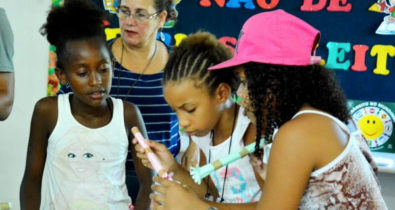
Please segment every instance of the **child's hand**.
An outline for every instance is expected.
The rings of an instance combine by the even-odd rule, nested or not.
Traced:
[[[250,155],[250,162],[254,169],[257,174],[264,180],[266,179],[266,168],[267,168],[264,163],[263,164],[262,158],[259,158],[254,155]]]
[[[207,209],[209,206],[199,199],[193,190],[187,186],[179,182],[166,180],[157,176],[152,179],[158,184],[152,184],[152,189],[155,193],[151,193],[150,197],[152,200],[152,204],[151,206],[152,210],[182,210],[194,208],[199,209],[199,208],[203,209]]]
[[[195,167],[198,166],[200,157],[200,151],[197,145],[192,141],[190,141],[190,143],[182,158],[181,159],[181,166],[188,171],[189,171],[191,166]]]
[[[153,153],[157,156],[163,168],[166,172],[171,172],[172,168],[177,164],[173,156],[169,151],[166,146],[160,143],[150,140],[146,140],[146,142],[150,148]],[[145,149],[141,147],[138,143],[136,139],[133,139],[133,144],[135,144],[135,146],[136,156],[141,159],[144,166],[151,169],[152,170],[154,170],[153,167],[147,157]]]

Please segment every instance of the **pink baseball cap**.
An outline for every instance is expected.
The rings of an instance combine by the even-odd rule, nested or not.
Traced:
[[[259,13],[251,17],[245,22],[241,31],[239,37],[235,52],[234,57],[217,65],[210,67],[209,70],[213,70],[231,67],[251,62],[280,65],[295,66],[305,66],[320,63],[321,57],[315,55],[315,50],[320,38],[320,32],[310,25],[299,18],[284,11],[279,9],[272,11]]]

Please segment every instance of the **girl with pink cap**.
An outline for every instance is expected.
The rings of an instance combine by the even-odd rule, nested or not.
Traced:
[[[320,58],[314,55],[317,44],[320,38],[320,32],[302,20],[282,10],[275,10],[254,15],[244,23],[238,42],[236,52],[233,58],[210,68],[210,70],[225,69],[236,71],[240,80],[240,84],[237,93],[242,99],[239,104],[246,109],[247,115],[257,127],[256,136],[257,146],[262,136],[268,143],[272,143],[267,169],[267,174],[262,195],[257,208],[242,207],[245,209],[387,209],[379,188],[375,173],[377,169],[374,166],[368,146],[359,132],[351,132],[346,125],[349,118],[345,97],[332,72],[319,64]],[[160,186],[151,198],[163,204],[156,209],[169,209],[173,210],[190,208],[197,209],[217,209],[206,202],[200,200],[185,186],[155,177]],[[257,150],[255,154],[258,157],[270,151]],[[257,160],[258,166],[254,169],[259,172],[261,161]],[[180,202],[181,197],[189,202]]]

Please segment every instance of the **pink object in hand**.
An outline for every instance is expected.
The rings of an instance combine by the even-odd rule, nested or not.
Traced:
[[[160,176],[163,178],[167,179],[171,179],[171,176],[168,175],[166,171],[164,171],[163,167],[160,162],[158,158],[152,151],[147,143],[146,143],[144,138],[141,133],[137,127],[133,127],[131,130],[138,142],[145,151],[148,159],[152,165],[154,169],[158,174]]]

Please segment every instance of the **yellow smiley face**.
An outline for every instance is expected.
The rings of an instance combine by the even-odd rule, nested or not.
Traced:
[[[363,117],[358,121],[359,128],[361,129],[361,130],[365,138],[369,140],[373,140],[376,139],[382,135],[384,131],[384,124],[383,122],[378,116],[374,115],[367,115]]]

